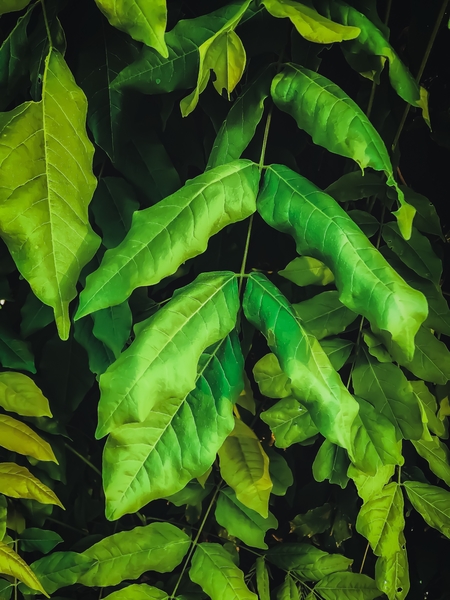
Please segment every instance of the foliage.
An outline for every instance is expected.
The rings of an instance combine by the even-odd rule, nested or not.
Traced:
[[[420,0],[407,16],[392,6],[393,35],[373,0],[211,0],[148,0],[2,0],[0,12],[0,599],[41,596],[57,598],[264,600],[345,600],[445,598],[449,586],[443,561],[450,536],[450,456],[448,445],[450,311],[445,298],[446,241],[437,211],[442,208],[430,177],[417,183],[436,203],[406,184],[414,171],[405,138],[419,151],[441,157],[450,146],[445,99],[429,104],[421,79],[434,43],[441,44],[446,1],[439,13]],[[409,59],[397,31],[418,26],[424,18],[432,35],[423,42],[422,54]]]

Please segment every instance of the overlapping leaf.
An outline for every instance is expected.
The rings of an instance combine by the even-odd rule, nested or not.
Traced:
[[[24,8],[29,4],[30,0],[3,0],[0,9],[0,15],[11,12],[20,10]]]
[[[31,474],[29,470],[14,463],[0,462],[0,493],[10,497],[17,498],[32,499],[44,504],[53,504],[64,508],[54,492]]]
[[[105,597],[105,600],[164,600],[168,598],[168,594],[162,590],[153,586],[150,586],[146,584],[133,584],[114,592]]]
[[[300,403],[296,398],[291,396],[280,400],[277,403],[261,414],[261,419],[269,425],[275,439],[275,446],[281,448],[287,448],[293,444],[302,442],[316,435],[318,430],[311,418],[310,414]]]
[[[7,415],[0,414],[0,445],[8,450],[32,457],[38,460],[45,461],[52,461],[57,463],[57,460],[49,443],[44,440],[38,435],[27,425]]]
[[[39,417],[43,416],[52,417],[48,401],[31,378],[21,373],[11,372],[2,372],[0,375],[0,406],[7,411],[16,413],[22,416],[26,416]]]
[[[296,258],[287,265],[285,269],[279,271],[279,274],[287,279],[300,286],[315,285],[325,286],[334,281],[334,275],[324,263],[312,257],[304,256]]]
[[[395,465],[390,465],[380,466],[374,475],[368,475],[358,469],[353,465],[350,465],[348,469],[348,475],[355,483],[359,495],[365,503],[373,496],[379,496],[393,475],[395,470]]]
[[[312,469],[314,479],[319,482],[325,481],[326,478],[330,483],[339,485],[344,489],[348,482],[347,470],[349,466],[349,460],[344,450],[335,444],[325,439],[319,449],[313,462]]]
[[[404,534],[400,536],[401,549],[393,555],[386,558],[380,557],[377,559],[375,567],[375,578],[378,588],[388,596],[389,600],[404,600],[408,595],[410,588],[409,571],[408,558],[406,548]]]
[[[258,167],[249,161],[236,161],[212,170],[191,180],[181,189],[150,208],[134,213],[132,227],[123,242],[116,247],[106,252],[99,269],[88,276],[85,288],[80,296],[80,306],[77,314],[79,318],[97,310],[118,304],[126,300],[136,287],[155,284],[165,277],[174,273],[182,263],[206,250],[208,239],[229,224],[242,220],[255,211],[255,201],[259,180]]]
[[[339,292],[335,291],[328,291],[317,295],[310,299],[293,305],[294,310],[307,330],[319,340],[323,338],[338,334],[342,332],[357,318],[357,314],[349,309],[340,302],[339,297]]]
[[[286,398],[292,395],[292,387],[289,378],[281,369],[280,364],[276,355],[272,353],[268,353],[257,362],[253,368],[253,373],[255,380],[259,387],[261,394],[271,398]]]
[[[267,552],[266,557],[268,561],[285,570],[292,571],[299,577],[307,581],[317,581],[322,579],[329,574],[347,570],[353,561],[340,554],[329,554],[319,549],[312,545],[303,543],[290,543],[287,542],[273,547]]]
[[[314,587],[314,591],[319,593],[324,600],[372,600],[380,596],[381,594],[373,579],[365,575],[356,573],[334,573],[323,579]]]
[[[291,576],[292,575],[287,574],[284,581],[278,589],[277,594],[277,600],[300,600],[300,596],[298,587],[295,581]]]
[[[439,487],[416,481],[406,481],[404,484],[408,497],[414,507],[422,516],[428,525],[435,528],[450,539],[450,492]]]
[[[258,557],[255,562],[256,580],[256,584],[257,590],[260,600],[270,600],[270,588],[268,571],[264,557]]]
[[[11,548],[0,540],[0,573],[15,578],[24,583],[34,590],[38,591],[48,598],[50,597],[49,595],[42,585],[42,584],[30,568],[20,556]]]
[[[272,165],[266,169],[263,188],[258,199],[258,211],[269,225],[294,237],[298,252],[322,260],[333,272],[340,295],[339,300],[352,311],[363,315],[375,326],[390,333],[394,343],[409,360],[414,352],[414,338],[427,313],[427,304],[424,296],[411,288],[395,272],[353,221],[334,200],[306,179],[282,165]]]
[[[170,397],[157,400],[148,417],[143,423],[133,423],[116,428],[108,438],[103,455],[103,475],[106,500],[106,513],[108,518],[115,519],[126,513],[138,510],[146,503],[156,498],[167,497],[179,491],[193,478],[201,476],[212,464],[220,447],[234,426],[232,407],[243,386],[242,376],[243,360],[236,334],[232,334],[201,355],[194,388],[183,398]]]
[[[431,432],[440,437],[445,437],[446,433],[446,424],[437,416],[438,408],[437,402],[435,396],[431,393],[426,385],[424,381],[417,380],[415,381],[409,381],[419,402],[422,406],[426,416],[427,422],[427,426]]]
[[[432,436],[430,441],[423,439],[412,442],[419,455],[423,457],[428,463],[430,470],[447,484],[450,486],[450,452],[447,446],[443,443],[436,436]]]

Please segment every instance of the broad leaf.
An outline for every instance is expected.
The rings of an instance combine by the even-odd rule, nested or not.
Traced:
[[[298,587],[294,579],[287,573],[285,580],[278,589],[276,597],[277,597],[277,600],[300,600],[300,596]]]
[[[400,486],[396,482],[392,482],[384,487],[382,491],[377,494],[371,496],[369,500],[363,504],[357,517],[356,526],[357,531],[368,540],[375,555],[385,557],[390,557],[401,550],[401,540],[405,524],[403,511],[404,507],[403,495]]]
[[[388,557],[379,557],[376,562],[375,569],[375,580],[378,588],[388,596],[389,600],[404,600],[407,596],[410,589],[409,572],[408,558],[406,548],[404,535],[402,533],[400,537],[401,548],[398,552]]]
[[[291,528],[290,533],[294,532],[298,537],[311,537],[314,535],[325,532],[332,526],[333,507],[327,503],[322,506],[310,510],[303,514],[297,515],[290,523]]]
[[[220,491],[216,506],[215,515],[218,524],[225,528],[229,535],[237,537],[249,546],[258,548],[267,549],[268,547],[264,540],[266,533],[268,529],[276,529],[278,526],[278,521],[270,511],[268,517],[264,518],[259,514],[243,505],[237,498],[234,492],[230,488],[226,488]]]
[[[40,592],[48,598],[50,597],[39,580],[30,568],[20,556],[11,548],[0,540],[0,573],[14,578],[24,583],[31,588]]]
[[[296,313],[307,330],[320,341],[323,338],[338,334],[342,332],[357,318],[357,314],[350,310],[339,301],[339,292],[335,291],[329,291],[318,294],[312,298],[293,305]]]
[[[269,425],[275,439],[275,446],[279,448],[287,448],[293,444],[302,442],[316,435],[318,430],[306,408],[300,404],[296,398],[291,396],[280,400],[274,405],[267,410],[261,413],[261,419]]]
[[[98,376],[105,372],[108,367],[114,362],[115,356],[111,350],[93,334],[93,329],[94,324],[92,315],[74,323],[74,339],[85,349],[88,356],[89,366],[90,371]]]
[[[405,202],[403,195],[394,178],[392,165],[386,148],[381,137],[359,106],[338,86],[318,73],[294,64],[289,64],[273,80],[271,91],[272,97],[277,107],[291,115],[296,121],[298,126],[312,136],[313,142],[328,149],[329,151],[355,160],[362,170],[368,167],[386,173],[388,185],[394,187],[397,192],[400,208],[395,214],[402,234],[406,239],[410,237],[415,208]]]
[[[32,457],[38,460],[58,462],[49,443],[44,440],[25,424],[7,415],[0,414],[0,445],[8,450]]]
[[[368,401],[395,426],[398,438],[419,440],[422,435],[423,428],[419,406],[413,390],[400,368],[390,363],[381,363],[371,358],[361,351],[352,374],[354,393]]]
[[[44,586],[48,593],[52,594],[60,588],[75,584],[83,574],[96,565],[96,560],[87,556],[73,552],[55,552],[32,563],[31,567]]]
[[[0,220],[2,235],[20,272],[29,282],[33,291],[40,300],[53,308],[60,337],[64,340],[68,338],[70,325],[68,310],[69,303],[76,295],[76,284],[82,267],[92,258],[100,241],[89,225],[87,209],[96,185],[96,180],[92,172],[93,147],[85,132],[86,98],[77,86],[61,54],[53,49],[46,58],[42,101],[28,102],[0,116],[0,127],[3,143],[0,149],[0,161],[3,165],[0,192]]]
[[[115,429],[108,438],[103,455],[103,476],[106,501],[106,513],[108,518],[115,519],[126,513],[134,512],[153,499],[169,496],[179,491],[193,478],[201,476],[214,462],[217,452],[234,426],[232,407],[243,386],[242,378],[243,360],[236,334],[232,334],[201,355],[194,389],[182,398],[171,397],[158,400],[144,423],[132,423]]]
[[[410,360],[414,351],[414,338],[427,313],[427,304],[423,295],[409,287],[395,272],[353,221],[337,203],[313,184],[288,168],[281,165],[271,165],[266,171],[262,190],[258,199],[258,211],[269,225],[294,237],[298,252],[322,260],[332,271],[336,279],[336,286],[340,293],[339,299],[349,309],[364,316],[375,326],[390,333],[395,344]]]
[[[404,484],[408,497],[414,507],[422,516],[428,525],[435,528],[450,539],[450,492],[439,487],[415,481],[406,481]]]
[[[375,474],[373,475],[368,475],[358,469],[353,465],[350,465],[348,469],[348,475],[354,482],[358,491],[358,495],[362,498],[364,503],[368,502],[373,496],[378,497],[386,485],[394,474],[395,466],[391,465],[379,466]]]
[[[63,508],[63,506],[53,491],[31,474],[29,470],[14,463],[0,462],[0,493],[13,498],[33,499],[43,504],[53,504]]]
[[[292,486],[294,482],[293,474],[285,458],[278,452],[273,449],[274,448],[270,446],[265,448],[267,454],[269,458],[269,472],[273,485],[272,491],[271,493],[278,496],[284,496],[290,486]]]
[[[189,573],[191,580],[201,586],[204,592],[213,600],[257,600],[257,596],[249,590],[244,581],[244,574],[234,563],[230,554],[220,544],[214,543],[201,543],[197,547],[193,556]]]
[[[256,435],[243,421],[236,419],[234,428],[218,452],[220,461],[220,472],[223,479],[234,491],[238,500],[246,507],[256,512],[265,519],[269,517],[268,504],[271,490],[273,485],[269,473],[269,459],[262,447]]]
[[[358,27],[344,26],[334,22],[324,17],[311,7],[292,0],[263,0],[264,6],[272,16],[279,18],[289,18],[299,34],[309,41],[317,43],[328,44],[354,39],[359,36],[360,30]]]
[[[321,261],[309,256],[302,256],[296,258],[287,265],[285,269],[278,272],[278,274],[300,286],[317,285],[326,286],[334,281],[334,276],[330,269]]]
[[[87,277],[86,288],[80,294],[80,305],[76,318],[80,318],[92,312],[122,303],[136,287],[153,285],[176,272],[182,263],[206,250],[209,238],[229,224],[245,219],[255,211],[255,197],[258,189],[259,173],[257,166],[249,161],[237,161],[216,168],[189,181],[181,189],[150,208],[134,213],[132,227],[120,245],[106,252],[99,269]]]
[[[356,573],[334,573],[323,579],[314,587],[314,591],[319,593],[324,600],[372,600],[382,595],[376,585],[374,580],[365,575]]]
[[[29,4],[30,0],[2,0],[0,8],[0,15],[11,12],[20,10],[24,8]]]
[[[107,18],[111,25],[119,29],[128,33],[135,40],[143,42],[147,45],[157,50],[164,58],[168,58],[168,50],[164,38],[167,16],[166,0],[152,0],[144,2],[141,0],[95,0],[97,5]]]
[[[261,394],[270,398],[286,398],[292,395],[291,383],[289,379],[281,369],[278,359],[273,353],[268,353],[257,362],[253,368],[253,373],[255,380],[259,387]]]
[[[337,201],[341,203],[357,200],[364,198],[368,198],[372,196],[384,197],[386,193],[386,184],[383,178],[378,173],[368,172],[352,171],[344,175],[326,188],[325,192],[331,196]]]
[[[49,530],[45,530],[37,528],[26,528],[20,535],[19,545],[22,550],[26,552],[38,551],[44,554],[46,554],[51,551],[54,547],[64,540],[56,532]]]
[[[124,347],[130,335],[132,323],[132,314],[128,302],[126,301],[121,304],[103,309],[92,314],[94,323],[92,332],[95,337],[102,342],[111,350],[116,358],[118,358]]]
[[[21,373],[9,372],[2,372],[0,375],[0,406],[7,411],[16,413],[22,416],[43,417],[41,416],[52,417],[48,401],[31,378]]]
[[[351,427],[358,410],[358,406],[345,387],[317,340],[304,329],[287,300],[264,275],[252,273],[248,279],[245,291],[243,307],[247,319],[261,331],[267,339],[270,348],[278,358],[282,370],[291,380],[293,394],[308,410],[314,423],[321,433],[335,443],[352,451]]]
[[[312,464],[312,470],[315,481],[321,482],[327,479],[330,483],[339,485],[343,490],[346,486],[348,481],[347,470],[349,466],[349,460],[344,450],[335,444],[325,439],[319,449]]]
[[[353,561],[339,554],[329,554],[321,550],[310,544],[300,543],[289,543],[285,542],[270,549],[266,554],[267,560],[284,570],[292,571],[300,578],[307,581],[318,581],[330,574],[341,571],[346,571]]]
[[[333,337],[331,338],[321,340],[320,344],[322,348],[326,353],[333,367],[338,371],[344,366],[352,352],[354,343],[346,339],[342,339],[338,337]]]
[[[418,454],[424,458],[428,463],[430,470],[447,484],[450,486],[450,452],[446,444],[442,443],[437,437],[432,436],[430,441],[422,439],[412,442]]]
[[[256,581],[256,586],[258,594],[260,600],[270,600],[270,588],[268,571],[264,557],[259,556],[255,561]]]
[[[104,600],[164,600],[168,598],[168,594],[162,590],[158,588],[144,584],[133,584],[107,595]]]
[[[360,228],[363,232],[368,238],[372,237],[379,229],[380,225],[379,221],[371,214],[369,212],[357,209],[352,210],[348,210],[348,214],[352,219]]]

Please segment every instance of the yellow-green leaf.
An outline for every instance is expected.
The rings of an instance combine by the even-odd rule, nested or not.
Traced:
[[[29,4],[30,0],[1,0],[0,5],[0,15],[14,11],[18,11],[24,8]]]
[[[48,598],[49,596],[44,589],[36,576],[30,568],[20,556],[12,549],[7,545],[0,541],[0,573],[18,579],[32,589],[37,590]]]
[[[38,460],[58,462],[49,443],[44,440],[29,427],[23,423],[7,415],[0,415],[0,445],[8,450],[32,457]]]
[[[359,496],[366,502],[373,496],[378,495],[394,474],[395,469],[394,465],[389,464],[387,465],[380,465],[374,475],[368,475],[358,469],[353,465],[350,465],[347,472],[348,476],[354,481]]]
[[[29,470],[14,463],[0,463],[0,493],[15,498],[32,499],[44,504],[53,504],[65,509],[53,491],[31,474]]]
[[[2,372],[0,375],[0,406],[4,409],[10,412],[14,412],[22,416],[43,417],[41,416],[52,417],[48,401],[31,378],[21,373],[15,372]]]

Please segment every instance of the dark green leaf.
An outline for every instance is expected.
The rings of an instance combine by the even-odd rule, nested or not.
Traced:
[[[342,332],[357,318],[357,314],[349,309],[340,302],[339,297],[339,292],[335,291],[328,291],[319,294],[308,300],[293,305],[295,311],[308,331],[319,340],[323,338],[338,334]]]
[[[290,523],[291,527],[291,532],[295,532],[300,537],[311,537],[316,534],[322,533],[331,527],[333,510],[331,505],[327,503],[322,506],[310,510],[306,513],[297,515]]]
[[[261,413],[261,419],[268,424],[275,439],[275,445],[279,448],[287,448],[293,444],[305,441],[318,433],[318,430],[311,418],[310,414],[306,408],[300,404],[296,398],[291,396],[280,400],[269,409]]]
[[[265,559],[262,556],[257,558],[255,562],[256,570],[256,584],[258,595],[260,600],[270,600],[270,592],[269,577]]]
[[[20,338],[8,325],[7,321],[3,318],[4,314],[3,309],[0,315],[0,364],[4,367],[19,370],[25,370],[32,373],[36,373],[34,358],[31,352],[31,346]]]
[[[269,472],[273,485],[272,494],[279,496],[284,496],[290,486],[292,486],[294,481],[293,474],[284,457],[270,446],[266,448],[266,452],[269,458]]]
[[[270,549],[266,554],[267,560],[284,570],[293,571],[300,578],[307,581],[318,581],[330,574],[341,571],[346,571],[353,561],[339,554],[329,554],[319,549],[312,545],[303,543],[284,543]]]
[[[365,235],[369,238],[373,236],[378,230],[380,226],[379,221],[372,215],[369,212],[356,209],[348,211],[348,214],[355,222],[361,229]]]
[[[52,550],[56,546],[64,540],[55,532],[36,528],[27,528],[19,535],[19,544],[21,549],[25,552],[39,551],[44,554],[46,554]]]
[[[109,349],[111,350],[116,359],[118,358],[124,347],[130,335],[132,323],[132,314],[128,302],[126,301],[121,304],[103,309],[92,314],[94,323],[92,331],[93,335]]]
[[[353,171],[344,175],[325,189],[325,192],[331,196],[337,201],[342,203],[369,197],[372,196],[384,196],[386,192],[386,185],[381,176],[378,174],[370,172],[361,173],[360,171]]]
[[[26,299],[22,306],[21,311],[22,320],[21,321],[21,335],[25,338],[49,325],[53,320],[53,313],[51,307],[44,304],[30,291],[28,294]]]
[[[278,589],[276,596],[277,600],[300,600],[300,596],[298,587],[296,581],[287,573],[285,580]]]
[[[427,425],[431,432],[440,437],[446,437],[447,433],[447,428],[444,422],[437,416],[438,408],[436,399],[423,381],[418,380],[416,381],[409,381],[417,398],[424,410],[427,420]]]
[[[315,480],[321,482],[327,479],[333,484],[337,484],[344,489],[348,481],[347,471],[349,464],[349,460],[344,450],[326,439],[322,444],[316,455],[312,466],[312,470]]]

